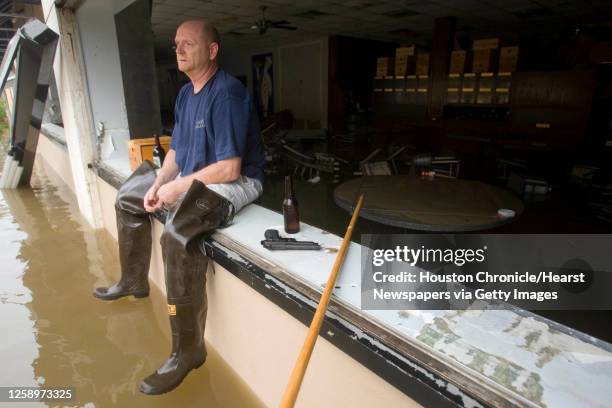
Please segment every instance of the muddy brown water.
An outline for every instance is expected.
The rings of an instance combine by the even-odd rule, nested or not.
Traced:
[[[32,187],[0,191],[0,386],[74,387],[76,399],[68,403],[0,404],[6,406],[166,407],[261,407],[265,406],[209,345],[207,362],[199,369],[192,372],[178,389],[161,396],[145,396],[138,391],[138,383],[157,368],[167,357],[170,350],[169,322],[164,314],[165,296],[153,289],[150,297],[136,300],[132,298],[105,303],[91,296],[92,287],[110,282],[119,275],[116,241],[104,230],[93,230],[80,218],[73,194],[38,157]],[[1,162],[5,154],[0,148]]]

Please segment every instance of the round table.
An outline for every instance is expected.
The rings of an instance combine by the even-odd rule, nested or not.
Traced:
[[[514,221],[523,211],[524,207],[521,200],[508,191],[482,182],[470,180],[438,178],[423,178],[405,175],[393,176],[367,176],[342,183],[334,190],[334,198],[337,205],[351,212],[359,194],[363,192],[365,199],[359,216],[373,221],[397,227],[417,230],[447,232],[475,231],[490,229]],[[497,214],[499,209],[514,210],[514,217],[503,217]]]

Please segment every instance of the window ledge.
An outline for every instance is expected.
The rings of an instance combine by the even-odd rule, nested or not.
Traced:
[[[407,311],[387,310],[365,311],[360,310],[360,245],[351,243],[331,301],[321,335],[412,398],[425,405],[444,406],[595,406],[612,398],[612,345],[523,310],[511,307],[506,310],[464,311]],[[268,251],[259,244],[266,228],[282,229],[282,217],[276,212],[251,204],[238,213],[232,225],[218,231],[200,246],[215,261],[306,325],[310,323],[336,255],[322,252]],[[325,246],[339,246],[342,238],[302,222],[300,233],[295,238],[316,241]],[[118,188],[127,176],[118,167],[99,164],[96,169],[101,178]],[[527,341],[535,336],[536,342]]]

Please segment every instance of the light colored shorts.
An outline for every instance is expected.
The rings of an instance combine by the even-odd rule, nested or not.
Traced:
[[[246,205],[253,202],[262,194],[263,190],[262,184],[259,180],[243,176],[241,176],[233,182],[220,184],[207,184],[206,187],[212,190],[225,198],[233,204],[235,213],[236,213]]]

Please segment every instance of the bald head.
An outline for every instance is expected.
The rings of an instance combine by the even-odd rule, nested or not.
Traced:
[[[175,37],[175,43],[178,68],[193,80],[201,77],[206,72],[214,71],[217,63],[217,58],[219,50],[219,35],[217,29],[211,24],[203,20],[187,20],[178,27]]]
[[[199,33],[201,37],[207,44],[216,43],[220,46],[220,36],[217,29],[210,23],[202,19],[194,19],[192,20],[188,20],[182,23],[179,27],[179,29],[183,27],[189,30],[192,30]]]

